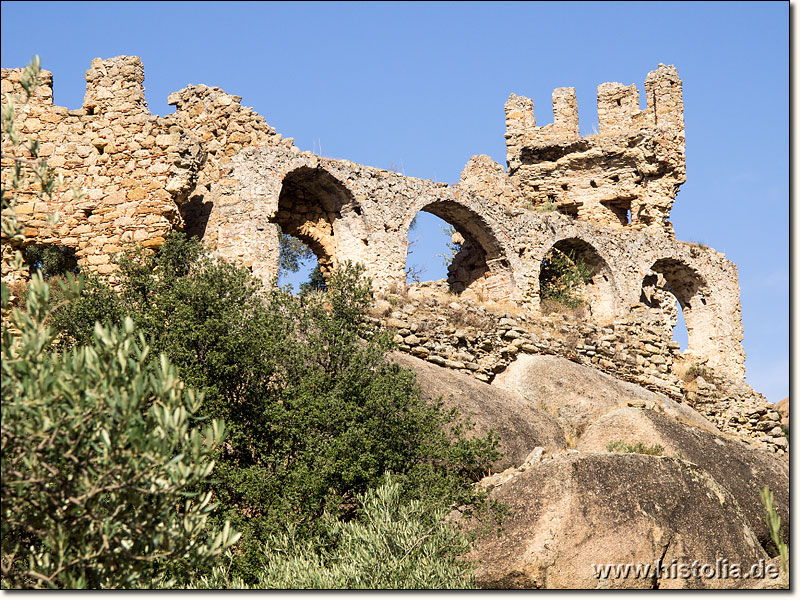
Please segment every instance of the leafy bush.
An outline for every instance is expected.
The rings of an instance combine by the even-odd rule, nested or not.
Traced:
[[[535,207],[536,211],[543,213],[554,212],[558,207],[558,203],[552,200],[547,200],[542,202]]]
[[[210,560],[235,542],[238,536],[224,520],[228,516],[243,528],[242,540],[229,555],[228,574],[244,584],[258,584],[263,575],[265,543],[278,543],[287,527],[310,561],[314,553],[331,571],[323,581],[355,584],[367,569],[381,576],[372,582],[414,582],[448,586],[463,572],[451,559],[463,546],[441,524],[444,509],[477,500],[472,484],[498,456],[495,437],[466,439],[469,427],[452,412],[421,402],[413,373],[385,360],[390,338],[364,324],[371,284],[350,264],[324,282],[319,276],[298,298],[279,289],[264,291],[246,270],[206,257],[198,243],[173,234],[157,254],[140,251],[119,260],[118,292],[94,277],[72,278],[71,272],[53,293],[37,272],[25,312],[15,311],[12,325],[23,332],[17,341],[3,323],[2,585],[70,587],[131,587],[151,584],[184,585],[211,571]],[[39,156],[36,140],[24,147],[33,158],[13,159],[11,175],[3,180],[3,241],[25,242],[9,208],[15,203],[6,191],[32,187],[39,197],[49,196],[60,183]],[[388,471],[396,471],[396,486],[381,500],[390,512],[372,534],[359,533],[376,513],[362,494],[378,485]],[[380,560],[402,551],[405,556],[382,571],[363,558],[379,548],[371,542],[396,543]],[[13,104],[3,104],[3,133],[16,147],[22,143],[14,127]],[[229,419],[231,437],[222,445],[219,421],[201,429],[198,413]],[[361,575],[344,570],[347,554],[325,554],[334,542],[362,562]],[[169,361],[154,356],[162,351],[177,366],[184,382],[205,392],[202,399],[185,391]],[[304,255],[300,247],[282,252],[282,267],[291,270]],[[38,61],[22,77],[27,95],[36,88]],[[31,256],[31,263],[41,266],[55,257]],[[221,533],[206,535],[208,524],[222,524]],[[223,509],[212,516],[211,493]],[[8,290],[3,286],[3,312],[7,311]],[[212,451],[218,466],[210,480]],[[270,579],[293,587],[295,579]],[[15,267],[22,269],[22,254],[16,252]],[[408,530],[395,530],[393,524],[407,522]]]
[[[541,264],[540,277],[540,296],[543,303],[552,303],[559,304],[571,309],[578,308],[584,304],[582,293],[583,287],[592,280],[592,270],[586,263],[571,250],[565,253],[553,247],[547,254]]]
[[[689,383],[700,377],[706,378],[709,377],[708,369],[704,365],[700,363],[694,363],[687,368],[683,374],[682,378],[685,382]]]
[[[177,365],[185,382],[205,392],[203,412],[228,423],[229,441],[219,450],[212,488],[221,508],[219,519],[228,519],[244,534],[233,558],[232,572],[252,584],[256,583],[264,539],[293,522],[300,536],[317,534],[321,515],[326,511],[346,520],[357,515],[357,495],[377,486],[385,471],[395,472],[404,500],[421,499],[440,506],[468,503],[475,497],[472,485],[498,456],[495,436],[466,439],[470,427],[453,412],[422,402],[414,374],[386,360],[385,354],[392,346],[389,335],[367,326],[364,315],[371,300],[371,285],[360,268],[347,263],[328,277],[326,293],[306,293],[296,297],[282,289],[263,289],[247,270],[206,256],[198,242],[173,233],[157,254],[140,253],[120,260],[117,301],[103,285],[85,286],[80,294],[58,310],[54,321],[63,333],[63,344],[84,343],[90,323],[104,304],[112,321],[126,311],[157,352],[163,352]]]
[[[63,246],[44,244],[35,244],[25,247],[25,261],[32,272],[41,271],[45,278],[78,272],[78,264],[73,249]]]
[[[663,455],[664,447],[660,445],[648,446],[641,442],[637,442],[634,444],[630,444],[620,440],[611,442],[607,445],[607,451],[610,452],[633,453],[658,456]]]
[[[147,586],[156,575],[162,562],[181,559],[205,565],[239,538],[227,525],[216,536],[205,531],[213,507],[210,494],[196,495],[190,490],[210,475],[214,462],[209,458],[224,437],[224,424],[215,420],[200,429],[194,419],[202,401],[178,379],[175,369],[164,356],[151,361],[148,346],[134,334],[133,320],[125,319],[121,327],[94,326],[90,343],[59,354],[51,350],[56,333],[47,324],[49,287],[38,272],[33,276],[25,312],[15,308],[2,329],[2,575],[4,587],[37,587],[98,588]],[[3,285],[3,309],[8,308],[8,289]]]
[[[468,550],[469,544],[459,531],[445,521],[446,511],[417,500],[403,503],[400,484],[390,476],[379,487],[357,497],[359,507],[357,520],[344,521],[325,514],[323,535],[315,539],[299,539],[295,531],[270,536],[262,546],[257,580],[251,587],[242,579],[231,574],[230,564],[218,567],[209,575],[201,577],[192,587],[204,589],[236,588],[286,589],[461,589],[474,587],[470,565],[459,559],[459,555]]]

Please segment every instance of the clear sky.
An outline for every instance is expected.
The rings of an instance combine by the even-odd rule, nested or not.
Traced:
[[[167,114],[166,95],[189,84],[216,85],[238,96],[302,149],[384,168],[395,168],[408,175],[454,183],[471,155],[486,154],[505,166],[503,103],[512,92],[533,98],[539,125],[552,121],[551,92],[558,86],[576,87],[582,133],[591,133],[597,122],[596,87],[605,80],[638,84],[643,94],[643,78],[660,63],[675,64],[684,82],[687,178],[677,198],[672,215],[678,239],[702,242],[726,254],[739,268],[749,383],[774,402],[789,394],[789,4],[785,2],[646,2],[424,3],[2,2],[2,67],[23,67],[35,53],[54,74],[55,103],[76,109],[82,105],[85,72],[92,58],[136,54],[144,60],[146,96],[152,113]],[[415,247],[420,262],[438,251],[423,243]],[[438,258],[432,258],[425,279],[441,276]],[[425,243],[436,226],[428,222],[421,237]]]

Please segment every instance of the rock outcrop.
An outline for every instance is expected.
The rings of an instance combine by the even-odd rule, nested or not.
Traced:
[[[775,404],[775,409],[780,413],[781,417],[781,424],[788,428],[789,426],[789,413],[790,409],[789,402],[789,396],[783,399]]]
[[[742,580],[702,576],[697,573],[684,579],[652,568],[653,564],[668,567],[674,563],[714,565],[719,556],[748,567],[768,559],[734,497],[700,467],[680,459],[630,454],[579,454],[561,455],[531,466],[491,491],[491,497],[505,504],[510,512],[500,532],[485,534],[467,557],[477,562],[477,582],[484,588],[594,589],[599,588],[738,588]],[[597,569],[615,564],[651,565],[649,574],[599,578]]]
[[[474,423],[473,434],[484,435],[492,428],[499,436],[502,456],[493,466],[493,471],[501,471],[507,468],[520,465],[534,448],[540,446],[554,453],[565,449],[564,435],[562,429],[552,417],[533,406],[520,396],[494,387],[465,375],[440,367],[401,353],[393,353],[391,359],[416,373],[423,399],[431,403],[441,399],[446,408],[455,408]]]
[[[630,443],[641,442],[648,446],[662,445],[664,455],[680,457],[699,466],[708,473],[735,498],[762,546],[773,551],[760,494],[765,485],[773,491],[777,510],[781,518],[783,539],[787,544],[789,540],[789,468],[787,460],[749,446],[737,439],[686,425],[656,411],[643,409],[622,408],[602,416],[588,428],[577,443],[577,449],[583,452],[604,452],[615,440]]]
[[[555,356],[525,356],[517,370],[509,370],[508,389],[476,381],[468,375],[396,352],[391,358],[416,372],[426,401],[439,399],[471,416],[480,435],[492,428],[500,434],[505,457],[480,484],[510,511],[500,529],[479,538],[468,557],[477,564],[478,581],[483,587],[604,588],[703,588],[780,587],[779,577],[753,581],[733,575],[707,577],[696,571],[679,577],[677,564],[716,565],[720,556],[747,569],[777,555],[766,526],[760,493],[765,485],[773,491],[784,538],[788,543],[789,503],[788,459],[753,447],[732,435],[722,433],[694,410],[673,400]],[[598,577],[592,565],[639,565],[652,570],[650,576]],[[661,447],[662,456],[606,452],[609,444],[618,441]],[[576,449],[564,448],[563,429]],[[660,574],[651,569],[660,560]],[[482,527],[475,520],[469,526]]]
[[[573,446],[589,426],[605,414],[622,407],[632,406],[657,410],[689,425],[714,432],[719,432],[714,425],[694,410],[663,395],[652,392],[630,383],[619,380],[589,367],[580,365],[560,357],[522,354],[503,372],[494,379],[492,385],[522,395],[535,406],[553,416],[564,429],[568,440]]]

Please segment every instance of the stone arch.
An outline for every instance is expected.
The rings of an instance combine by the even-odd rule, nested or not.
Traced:
[[[590,313],[595,319],[610,320],[616,316],[616,310],[618,291],[612,271],[607,262],[591,244],[577,237],[568,237],[554,243],[543,256],[542,263],[555,251],[566,257],[573,257],[583,262],[589,270],[588,276],[590,280],[582,286],[580,293]],[[540,264],[539,271],[540,295],[543,272]]]
[[[665,321],[671,332],[677,317],[677,310],[674,305],[674,299],[678,302],[683,312],[688,336],[688,352],[699,357],[709,357],[717,350],[716,345],[715,320],[711,305],[711,297],[709,288],[703,276],[696,270],[679,259],[663,258],[654,262],[648,274],[643,279],[640,301],[648,306],[661,309],[665,316]]]
[[[511,267],[498,235],[484,218],[467,206],[453,200],[436,200],[423,206],[408,218],[407,229],[417,212],[425,212],[435,215],[452,226],[463,241],[459,242],[461,247],[448,268],[447,284],[451,292],[459,294],[466,292],[476,295],[477,299],[496,300],[510,299],[513,295],[514,283]]]
[[[361,249],[368,244],[361,219],[362,210],[351,192],[337,179],[323,168],[303,166],[291,171],[284,176],[279,194],[277,210],[271,221],[280,227],[282,232],[295,237],[307,244],[317,257],[322,274],[327,276],[339,261],[346,259],[357,261],[361,260]]]

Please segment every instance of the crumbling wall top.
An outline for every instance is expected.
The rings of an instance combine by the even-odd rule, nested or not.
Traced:
[[[124,113],[131,114],[142,113],[149,114],[144,91],[144,68],[140,58],[132,56],[121,56],[105,60],[96,57],[91,63],[90,69],[86,73],[86,80],[87,84],[83,107],[89,115],[98,115],[112,113]]]

